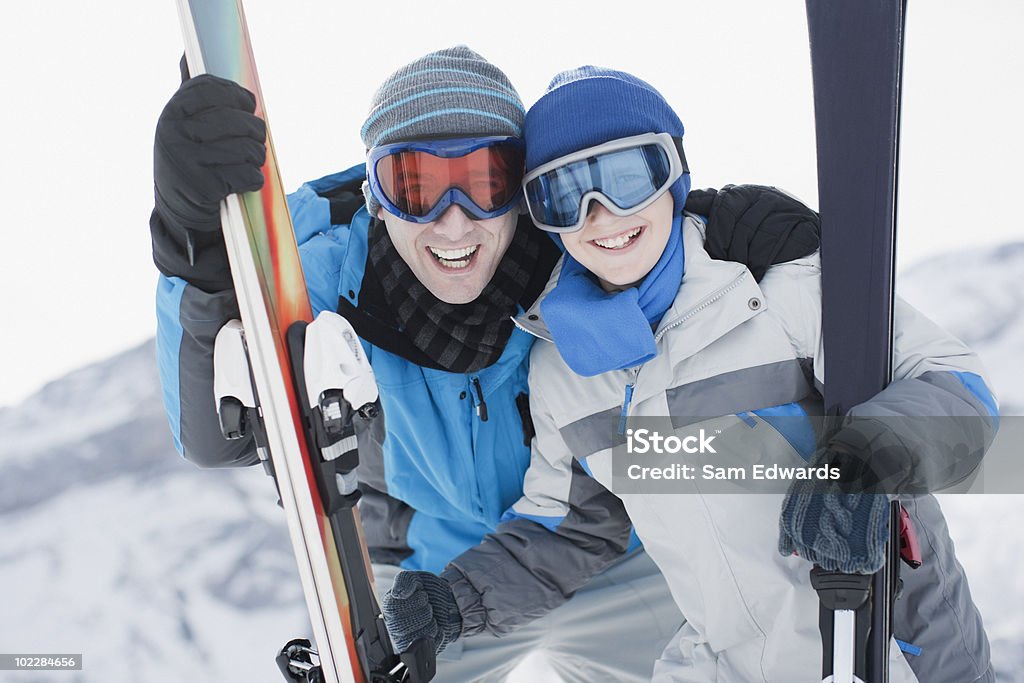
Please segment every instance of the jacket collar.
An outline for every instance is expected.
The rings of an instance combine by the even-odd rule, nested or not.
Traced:
[[[670,330],[685,329],[689,330],[673,348],[673,353],[686,357],[697,352],[766,308],[763,294],[749,270],[742,263],[714,260],[704,250],[705,226],[700,217],[687,213],[682,225],[686,264],[684,276],[674,301],[661,320],[655,332],[657,342]],[[528,310],[514,318],[516,325],[525,331],[548,342],[553,342],[540,310],[541,303],[557,284],[562,264],[560,259],[541,294]]]

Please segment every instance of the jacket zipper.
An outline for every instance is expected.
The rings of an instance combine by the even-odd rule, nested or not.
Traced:
[[[478,401],[476,408],[477,416],[484,422],[488,421],[488,415],[487,406],[483,396],[482,389],[479,379],[476,377],[472,377],[471,383],[476,393]]]
[[[625,386],[625,393],[621,409],[617,434],[621,435],[625,434],[626,427],[629,409],[635,389],[636,381],[641,365],[633,369],[633,381],[629,383]]]
[[[530,329],[519,322],[516,317],[511,317],[512,321],[517,328],[536,338],[542,339],[553,344],[555,342],[551,337],[541,334],[537,331]]]
[[[720,299],[740,285],[747,275],[743,273],[731,283],[690,311],[664,328],[656,335],[655,342],[659,341],[669,330],[682,324],[695,315]],[[625,391],[619,419],[618,434],[623,435],[625,431],[630,407],[634,394],[639,372],[642,366],[639,366],[633,369],[633,380],[625,386]]]
[[[656,335],[655,342],[659,341],[668,331],[682,324],[692,317],[723,297],[741,284],[746,277],[746,273],[739,275],[735,280],[698,306],[688,312],[683,316],[669,324]]]

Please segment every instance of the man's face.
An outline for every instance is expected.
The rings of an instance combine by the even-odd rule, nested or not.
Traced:
[[[478,220],[471,219],[458,205],[452,205],[434,222],[421,224],[405,221],[382,209],[378,210],[378,218],[384,221],[390,237],[398,252],[420,282],[438,299],[451,304],[469,303],[478,297],[493,276],[512,239],[519,214],[515,209],[495,218]]]
[[[674,201],[671,193],[665,192],[661,197],[639,212],[623,217],[614,215],[598,202],[591,202],[586,222],[579,231],[560,234],[566,249],[579,263],[596,276],[608,292],[628,287],[642,280],[656,265],[666,246],[672,229]]]

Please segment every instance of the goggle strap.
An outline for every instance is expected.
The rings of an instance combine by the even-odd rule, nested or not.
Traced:
[[[689,170],[684,151],[682,141],[682,137],[673,136],[672,139],[675,145],[676,150],[678,154],[682,172],[683,174],[689,173]]]

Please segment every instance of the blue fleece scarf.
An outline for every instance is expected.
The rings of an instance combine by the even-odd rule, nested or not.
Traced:
[[[613,370],[635,367],[653,358],[657,354],[653,330],[674,300],[684,273],[684,252],[681,231],[682,212],[675,215],[667,245],[659,261],[639,285],[619,292],[606,293],[592,274],[566,252],[556,286],[541,303],[540,310],[562,358],[573,371],[582,376],[593,376]]]

